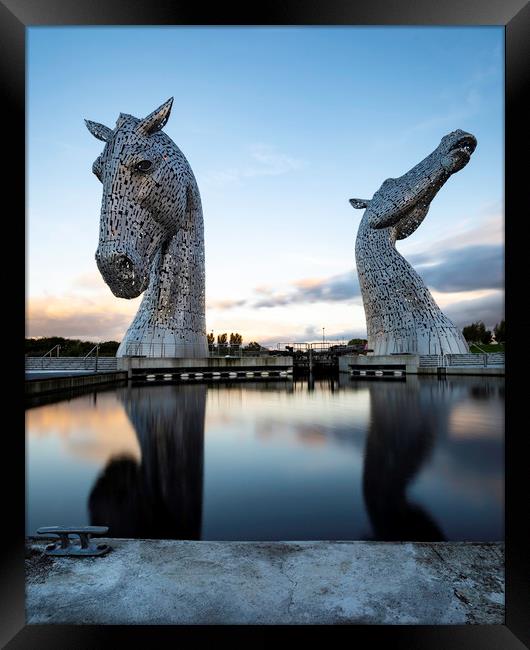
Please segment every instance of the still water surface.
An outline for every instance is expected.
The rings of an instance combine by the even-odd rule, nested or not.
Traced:
[[[292,381],[222,385],[154,385],[121,387],[27,409],[27,533],[32,534],[42,525],[109,525],[111,537],[223,540],[502,540],[504,536],[504,378],[471,377],[438,378],[407,376],[406,381],[354,380],[342,375],[340,380]]]

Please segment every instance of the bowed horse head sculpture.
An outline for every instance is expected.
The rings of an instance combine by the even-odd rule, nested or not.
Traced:
[[[421,278],[395,248],[395,242],[411,235],[419,226],[427,214],[432,200],[451,175],[459,171],[468,163],[477,143],[474,136],[461,130],[456,130],[443,137],[438,147],[422,161],[401,177],[386,179],[371,200],[349,199],[355,209],[365,209],[358,231],[355,250],[356,261],[367,324],[368,346],[377,355],[396,353],[445,354],[470,352],[460,331],[440,310]]]
[[[202,206],[198,187],[190,165],[181,151],[162,129],[169,117],[173,98],[142,119],[121,113],[114,129],[85,119],[88,130],[105,144],[103,152],[95,161],[92,170],[103,186],[99,241],[96,255],[97,267],[115,296],[130,299],[144,294],[140,307],[117,352],[117,356],[136,354],[148,356],[207,357],[204,297],[204,244]]]

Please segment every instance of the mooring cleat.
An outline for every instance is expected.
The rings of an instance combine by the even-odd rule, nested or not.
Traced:
[[[85,556],[100,556],[105,554],[112,549],[108,544],[94,544],[89,535],[102,535],[108,532],[108,526],[91,526],[77,527],[51,526],[49,527],[42,527],[37,530],[38,535],[56,535],[60,538],[58,542],[47,545],[44,552],[48,555],[57,556],[70,556],[74,557]],[[81,544],[73,544],[70,535],[78,535]]]

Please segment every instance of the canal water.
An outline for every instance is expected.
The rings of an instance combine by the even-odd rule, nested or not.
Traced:
[[[113,537],[221,540],[452,540],[495,541],[504,539],[504,378],[407,376],[406,380],[360,380],[341,375],[339,379],[303,380],[255,383],[121,386],[26,409],[26,518],[28,535],[45,525],[109,525]]]

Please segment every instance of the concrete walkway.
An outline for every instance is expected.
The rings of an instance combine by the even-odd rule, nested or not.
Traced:
[[[110,384],[127,381],[127,373],[118,371],[114,372],[101,372],[85,371],[81,372],[71,371],[47,373],[32,372],[28,379],[28,373],[26,370],[25,393],[25,397],[34,397],[45,394],[57,393],[81,388],[83,389],[105,384]]]
[[[51,378],[66,377],[89,375],[93,375],[95,371],[79,370],[41,370],[43,371],[35,370],[25,370],[25,380],[49,379]]]
[[[108,555],[97,558],[53,558],[43,555],[44,544],[29,540],[27,550],[26,615],[28,624],[447,624],[504,624],[504,545],[484,543],[287,542],[217,542],[126,540],[103,540],[114,547]]]

